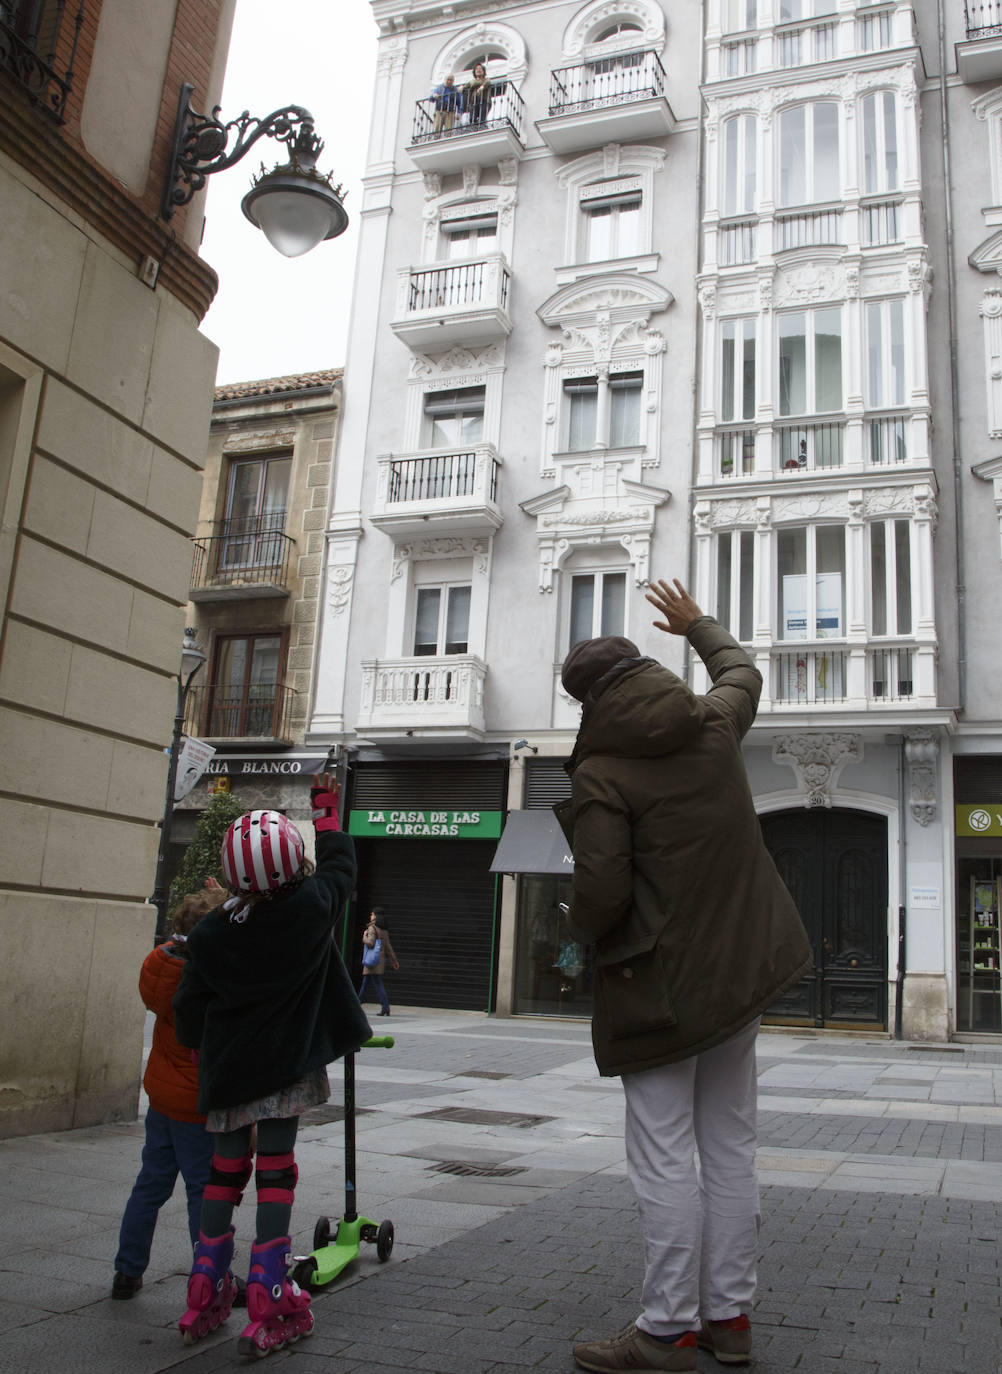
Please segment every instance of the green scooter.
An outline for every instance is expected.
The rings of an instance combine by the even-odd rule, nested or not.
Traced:
[[[291,1276],[304,1289],[322,1287],[333,1281],[349,1263],[358,1257],[363,1242],[375,1244],[378,1261],[385,1262],[390,1258],[394,1241],[393,1221],[385,1220],[378,1223],[357,1214],[355,1181],[356,1159],[355,1126],[355,1055],[344,1056],[345,1210],[343,1217],[334,1220],[324,1215],[316,1223],[313,1239],[314,1248],[310,1255],[296,1259]],[[364,1042],[362,1048],[392,1048],[395,1040],[389,1035],[373,1037]]]

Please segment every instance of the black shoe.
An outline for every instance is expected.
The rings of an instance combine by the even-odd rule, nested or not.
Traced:
[[[143,1286],[143,1279],[141,1275],[134,1276],[115,1271],[111,1295],[113,1299],[127,1300],[133,1298]]]
[[[381,1016],[389,1016],[390,1012],[389,1008],[385,1009],[381,1009],[378,1015]]]
[[[246,1281],[234,1273],[232,1276],[236,1286],[236,1292],[231,1305],[235,1308],[247,1308],[247,1288]]]

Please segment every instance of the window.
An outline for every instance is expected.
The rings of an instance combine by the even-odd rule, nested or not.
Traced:
[[[217,641],[212,684],[208,690],[207,733],[212,737],[277,737],[280,730],[282,695],[278,682],[282,653],[282,636],[273,632],[243,636],[225,636]]]
[[[426,394],[424,405],[428,446],[436,448],[454,447],[461,448],[481,442],[483,437],[485,387],[469,387]]]
[[[628,447],[640,444],[641,401],[643,374],[638,372],[565,380],[564,389],[568,412],[568,450],[574,452],[600,447]]]
[[[463,259],[477,257],[496,251],[498,244],[498,221],[496,215],[482,215],[474,217],[450,219],[441,222],[441,231],[444,242],[444,257],[450,259]]]
[[[619,20],[598,32],[592,41],[601,42],[623,37],[633,33],[642,33],[642,28],[638,23],[628,20]]]
[[[755,381],[755,341],[756,321],[751,318],[732,320],[724,320],[721,325],[721,383],[720,416],[722,422],[727,423],[740,419],[754,419],[756,404]]]
[[[220,566],[226,568],[258,566],[281,562],[291,464],[290,457],[271,457],[235,460],[230,462],[225,513],[220,550]]]
[[[756,159],[757,119],[751,115],[740,115],[725,121],[723,128],[723,214],[727,216],[752,213],[756,208]]]
[[[814,311],[785,313],[779,317],[779,412],[782,416],[809,414],[842,409],[842,393],[841,310],[838,306]]]
[[[819,102],[811,105],[802,105],[782,112],[779,121],[779,206],[784,207],[837,200],[839,196],[839,165],[838,110],[835,102]]]
[[[612,571],[573,575],[571,579],[570,622],[569,647],[583,640],[600,636],[625,634],[626,573]]]
[[[905,405],[905,393],[904,302],[900,299],[880,302],[867,302],[866,307],[867,376],[868,404],[875,408],[888,408]]]
[[[722,26],[725,33],[743,32],[757,28],[757,0],[723,0],[722,9]]]
[[[780,0],[779,7],[779,18],[782,23],[812,18],[834,13],[836,9],[836,0]]]
[[[721,534],[717,540],[717,591],[716,618],[738,640],[746,642],[753,638],[754,544],[753,531],[742,530]]]
[[[642,251],[641,235],[642,229],[642,198],[639,190],[620,195],[590,198],[582,202],[584,221],[584,261],[595,262],[634,255]]]
[[[871,523],[870,528],[871,633],[876,636],[908,635],[912,633],[912,589],[910,547],[910,524],[905,518]]]
[[[468,645],[471,593],[471,585],[420,586],[416,589],[414,647],[414,656],[435,656],[467,653]]]
[[[845,531],[843,526],[809,526],[805,528],[779,530],[777,537],[777,573],[779,638],[783,640],[842,638],[845,633]]]
[[[863,126],[864,194],[880,194],[897,190],[899,186],[898,146],[896,127],[896,106],[894,94],[889,91],[870,93],[862,100]]]

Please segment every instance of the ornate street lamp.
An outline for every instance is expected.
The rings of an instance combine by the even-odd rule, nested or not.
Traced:
[[[165,801],[157,860],[154,892],[150,900],[157,910],[156,927],[156,943],[160,943],[166,935],[167,915],[167,894],[165,882],[165,866],[172,825],[177,771],[186,703],[191,682],[206,660],[206,655],[197,642],[194,629],[186,628],[184,635],[180,673],[178,679],[176,710],[169,759]]]
[[[188,203],[204,185],[206,177],[235,165],[262,135],[286,144],[290,160],[260,175],[242,200],[244,216],[263,231],[273,247],[289,258],[307,253],[320,242],[336,237],[346,230],[349,219],[343,205],[344,188],[316,170],[316,161],[325,144],[315,133],[313,117],[305,108],[292,105],[273,112],[261,121],[245,111],[238,118],[225,124],[218,118],[219,106],[209,116],[196,112],[189,103],[195,87],[185,82],[181,87],[173,147],[168,167],[160,215],[169,221],[177,207]],[[234,145],[226,150],[233,130],[237,135]]]

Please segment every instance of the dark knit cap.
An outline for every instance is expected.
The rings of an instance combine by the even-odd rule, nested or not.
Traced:
[[[579,642],[572,647],[566,657],[562,666],[561,679],[564,689],[577,700],[583,701],[594,684],[621,660],[641,657],[639,648],[629,639],[619,636],[605,636]]]

